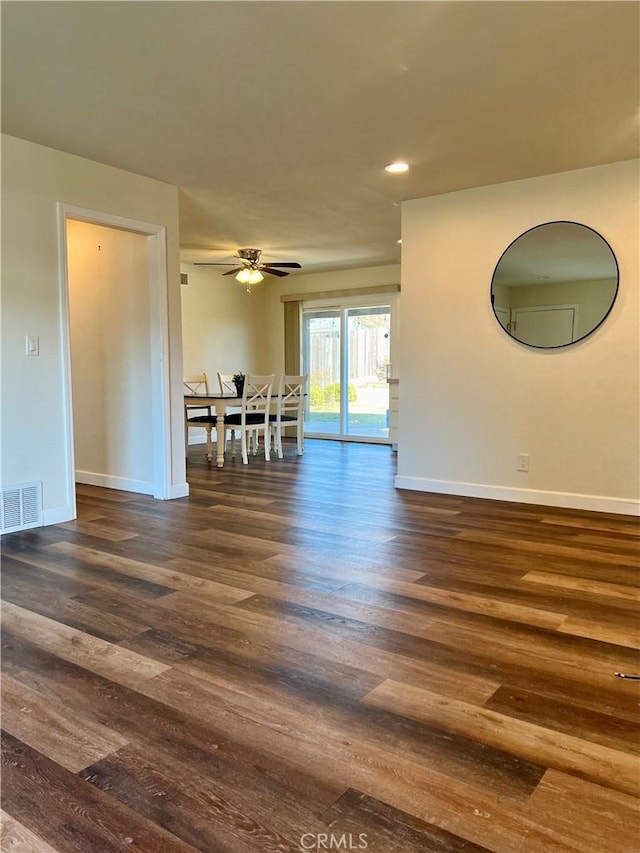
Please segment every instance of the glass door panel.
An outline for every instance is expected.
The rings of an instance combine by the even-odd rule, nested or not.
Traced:
[[[341,309],[303,312],[303,360],[305,371],[309,373],[309,391],[308,408],[305,420],[305,433],[310,434],[333,436],[341,435],[340,389],[341,377]]]
[[[390,360],[390,306],[346,308],[347,345],[346,350],[346,392],[343,396],[345,403],[346,436],[388,441],[389,386],[387,382],[388,367]]]

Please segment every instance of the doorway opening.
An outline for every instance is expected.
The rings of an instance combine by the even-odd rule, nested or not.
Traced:
[[[171,496],[171,457],[169,401],[167,293],[164,227],[61,204],[59,214],[62,267],[61,282],[62,334],[65,350],[65,393],[68,497],[75,518],[75,483],[83,483],[147,494],[163,500]]]

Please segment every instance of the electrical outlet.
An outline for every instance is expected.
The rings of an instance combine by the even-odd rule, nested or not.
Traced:
[[[517,456],[517,470],[520,472],[529,472],[529,454],[525,453],[519,453]]]

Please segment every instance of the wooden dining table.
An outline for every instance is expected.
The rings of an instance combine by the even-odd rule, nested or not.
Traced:
[[[204,395],[200,394],[185,394],[184,397],[185,406],[190,407],[204,408],[209,407],[215,409],[216,417],[216,461],[217,467],[223,468],[224,464],[225,430],[225,426],[224,415],[229,408],[241,406],[243,397],[228,393],[217,393]]]

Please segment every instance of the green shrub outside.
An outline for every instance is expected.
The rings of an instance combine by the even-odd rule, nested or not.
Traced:
[[[325,402],[340,402],[340,387],[339,383],[331,383],[326,386],[324,390],[325,398]]]
[[[340,383],[329,383],[325,388],[315,385],[311,385],[309,394],[311,407],[316,407],[325,404],[336,403],[340,402]],[[355,402],[357,398],[357,393],[355,385],[348,383],[348,402]]]
[[[325,400],[325,396],[322,388],[318,386],[311,386],[309,392],[309,398],[310,404],[312,408],[322,405]]]

